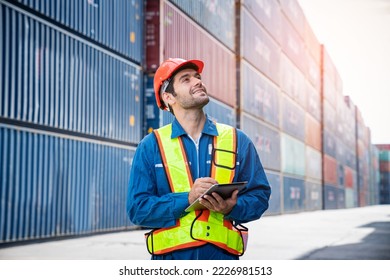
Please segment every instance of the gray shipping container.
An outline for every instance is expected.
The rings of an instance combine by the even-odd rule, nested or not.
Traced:
[[[213,1],[199,1],[177,0],[168,0],[173,3],[206,30],[230,49],[234,52],[235,42],[235,0]]]

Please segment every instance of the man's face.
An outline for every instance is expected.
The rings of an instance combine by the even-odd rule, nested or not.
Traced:
[[[207,90],[201,80],[201,75],[196,71],[192,69],[184,69],[177,73],[174,78],[173,83],[174,92],[176,93],[175,99],[177,104],[181,107],[185,109],[196,108],[203,108],[209,101]]]

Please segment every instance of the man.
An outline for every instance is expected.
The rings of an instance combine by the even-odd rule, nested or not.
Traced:
[[[253,143],[249,139],[243,132],[237,129],[211,121],[203,111],[203,107],[209,102],[207,91],[201,79],[201,75],[204,65],[202,61],[174,58],[164,61],[157,70],[154,79],[155,100],[161,109],[170,111],[176,117],[172,123],[159,129],[148,135],[140,142],[134,157],[129,183],[127,206],[127,212],[130,219],[134,224],[154,229],[146,235],[147,248],[153,259],[237,259],[244,253],[248,230],[240,224],[258,219],[268,207],[270,187]],[[229,198],[224,199],[216,193],[204,196],[199,200],[206,209],[186,212],[186,208],[214,184],[235,182],[248,181],[246,188],[239,192],[235,190]]]

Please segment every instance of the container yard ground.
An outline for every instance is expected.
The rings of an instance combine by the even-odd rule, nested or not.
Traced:
[[[390,205],[378,205],[360,208],[306,212],[273,216],[265,216],[260,220],[246,224],[250,229],[250,238],[247,252],[241,259],[246,260],[306,260],[310,259],[325,260],[390,260]],[[87,237],[73,238],[22,245],[0,247],[0,259],[26,260],[30,259],[45,260],[145,260],[151,258],[146,251],[143,237],[144,229],[122,232],[96,235]]]

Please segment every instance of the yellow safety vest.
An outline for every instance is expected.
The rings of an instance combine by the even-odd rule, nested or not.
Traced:
[[[145,235],[147,246],[149,253],[157,255],[168,253],[177,250],[201,246],[207,243],[211,243],[235,255],[242,255],[246,249],[247,233],[247,229],[242,226],[237,227],[229,220],[225,220],[223,214],[214,212],[207,210],[196,210],[188,214],[177,220],[176,225],[168,228],[155,229]],[[193,184],[192,178],[189,165],[181,138],[179,137],[171,139],[172,125],[170,124],[154,131],[159,147],[164,167],[172,192],[189,192]],[[216,123],[218,136],[214,137],[211,170],[211,177],[215,178],[219,183],[228,183],[232,182],[235,174],[237,142],[236,139],[236,130],[232,127]]]

